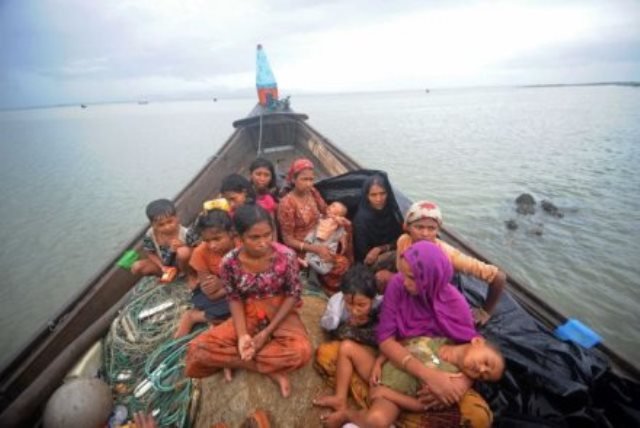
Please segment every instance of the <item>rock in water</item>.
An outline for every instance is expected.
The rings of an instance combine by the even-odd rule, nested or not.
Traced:
[[[528,235],[542,236],[544,232],[544,226],[542,223],[538,223],[527,230]]]
[[[285,399],[281,397],[278,386],[265,375],[241,370],[234,371],[234,377],[231,383],[225,383],[222,372],[201,381],[202,393],[197,418],[195,422],[195,428],[210,428],[214,423],[225,422],[231,427],[239,427],[251,413],[260,408],[269,412],[272,427],[301,427],[308,428],[321,426],[320,421],[321,409],[313,406],[312,401],[315,397],[330,390],[313,367],[313,359],[304,367],[290,374],[289,378],[292,388],[291,396]],[[314,351],[320,343],[326,340],[325,334],[322,330],[319,322],[326,306],[326,299],[312,296],[304,296],[300,316],[307,329]]]
[[[541,201],[541,206],[543,210],[549,214],[558,218],[562,218],[564,215],[560,210],[559,208],[555,206],[552,202],[546,200],[542,200],[544,201]]]
[[[515,211],[520,214],[527,215],[531,215],[535,213],[535,206],[536,202],[532,195],[524,193],[517,197],[515,201],[517,206]]]
[[[505,221],[505,224],[508,230],[516,230],[518,227],[518,225],[516,221],[512,219]]]

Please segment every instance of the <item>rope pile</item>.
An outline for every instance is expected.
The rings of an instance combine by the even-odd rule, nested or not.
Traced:
[[[172,339],[181,315],[189,306],[190,294],[186,285],[181,280],[167,285],[158,285],[155,278],[143,278],[136,286],[132,293],[131,300],[122,310],[112,324],[104,343],[104,366],[106,378],[112,388],[115,403],[127,406],[129,416],[138,411],[150,412],[154,415],[159,426],[185,427],[189,425],[188,415],[193,387],[191,379],[183,377],[184,359],[188,341],[203,330],[197,330],[187,336],[177,339]]]

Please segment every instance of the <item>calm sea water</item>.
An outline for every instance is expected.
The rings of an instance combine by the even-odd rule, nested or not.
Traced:
[[[640,89],[621,87],[568,87],[384,93],[292,97],[295,110],[309,114],[313,126],[365,166],[387,170],[393,183],[413,199],[429,198],[441,204],[446,222],[515,277],[524,281],[565,314],[581,319],[603,335],[609,344],[635,361],[640,357],[640,316],[636,307],[640,299],[640,173]],[[231,121],[243,117],[254,105],[254,99],[233,100],[88,106],[0,112],[0,275],[0,346],[5,360],[91,277],[145,221],[144,208],[149,199],[174,196],[232,133]],[[539,213],[527,218],[515,214],[514,199],[522,192],[530,192],[537,200],[549,199],[566,212],[561,220]],[[508,232],[503,221],[514,218],[521,227]],[[533,228],[544,231],[541,236],[530,233]]]

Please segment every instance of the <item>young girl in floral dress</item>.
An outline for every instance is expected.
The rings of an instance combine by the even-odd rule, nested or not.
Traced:
[[[222,368],[250,370],[265,374],[278,383],[282,397],[288,397],[292,392],[287,373],[302,367],[310,360],[312,349],[306,330],[295,308],[300,301],[301,287],[298,276],[298,266],[295,253],[286,247],[272,240],[273,227],[270,214],[258,205],[242,205],[235,211],[234,224],[242,245],[228,253],[223,260],[220,274],[227,293],[232,318],[193,339],[188,348],[186,360],[186,376],[200,378],[210,376]]]

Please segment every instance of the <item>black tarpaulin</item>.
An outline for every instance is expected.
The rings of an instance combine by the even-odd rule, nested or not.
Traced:
[[[496,415],[496,426],[503,427],[539,426],[564,427],[640,427],[640,385],[615,375],[611,370],[606,356],[595,348],[585,349],[572,342],[565,342],[556,338],[550,330],[527,313],[509,294],[505,291],[489,323],[480,329],[480,333],[499,347],[507,363],[507,369],[502,380],[498,384],[478,383],[477,388],[490,404]],[[486,293],[487,285],[477,279],[457,274],[459,286],[472,305],[480,306]]]

